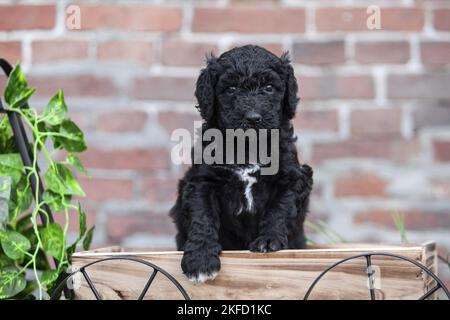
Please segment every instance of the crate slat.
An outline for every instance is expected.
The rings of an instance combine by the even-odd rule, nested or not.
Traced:
[[[182,252],[173,251],[149,252],[142,250],[131,250],[115,247],[77,253],[73,257],[73,266],[80,267],[103,258],[125,255],[146,260],[166,270],[180,282],[192,299],[302,299],[310,285],[319,274],[330,265],[342,259],[355,255],[368,252],[387,252],[402,255],[430,266],[435,270],[436,262],[436,246],[432,241],[421,245],[409,245],[405,246],[389,244],[376,245],[372,244],[348,244],[312,246],[304,250],[285,250],[266,254],[243,251],[224,251],[221,255],[221,271],[214,281],[201,284],[194,284],[188,281],[181,271],[180,264]],[[97,289],[104,299],[137,299],[153,269],[143,265],[121,260],[113,260],[93,265],[86,269]],[[376,290],[376,299],[416,299],[424,294],[432,279],[411,263],[389,257],[373,256],[372,263],[381,274],[379,286]],[[311,294],[310,299],[370,299],[367,278],[366,262],[364,258],[348,262],[338,267],[323,277]],[[182,299],[182,295],[171,282],[158,273],[147,294],[144,299]],[[93,299],[94,297],[85,281],[81,278],[81,287],[76,290],[77,299]]]

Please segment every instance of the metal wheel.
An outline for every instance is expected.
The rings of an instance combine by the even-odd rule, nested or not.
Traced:
[[[186,291],[182,286],[173,276],[163,269],[154,264],[144,260],[138,258],[127,256],[117,256],[98,260],[90,263],[84,266],[78,270],[70,274],[61,281],[58,285],[53,292],[51,296],[51,300],[58,299],[61,293],[67,286],[67,281],[77,273],[81,272],[87,283],[92,292],[97,300],[102,300],[101,295],[95,287],[86,270],[89,266],[107,261],[116,260],[121,260],[130,261],[146,265],[153,270],[148,279],[143,289],[138,298],[138,300],[143,300],[147,292],[156,276],[158,272],[162,274],[173,283],[173,284],[181,293],[185,300],[190,300],[190,298]]]
[[[304,301],[308,299],[312,291],[316,285],[326,273],[345,262],[359,258],[365,257],[367,265],[367,274],[369,281],[369,288],[371,300],[376,300],[375,293],[375,289],[373,286],[373,277],[374,273],[372,269],[372,265],[371,258],[374,256],[379,256],[392,257],[398,259],[404,260],[409,262],[420,268],[424,272],[435,280],[437,284],[418,299],[419,300],[424,300],[430,297],[434,293],[440,289],[442,289],[449,300],[450,298],[450,293],[448,289],[440,279],[428,268],[415,260],[411,259],[407,257],[395,254],[390,253],[378,252],[370,252],[353,256],[339,261],[333,264],[322,272],[313,282],[307,291],[304,297]]]

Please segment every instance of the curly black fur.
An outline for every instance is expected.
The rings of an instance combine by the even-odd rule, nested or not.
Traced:
[[[264,252],[306,247],[303,224],[308,209],[309,195],[312,188],[312,170],[308,165],[299,165],[291,120],[294,116],[298,101],[296,80],[287,53],[279,58],[263,48],[256,46],[248,45],[230,50],[219,57],[209,57],[206,68],[202,70],[197,82],[195,94],[198,101],[198,108],[204,121],[203,129],[214,128],[221,130],[229,128],[263,128],[280,130],[280,149],[279,172],[274,175],[261,175],[258,171],[252,175],[258,180],[252,187],[253,207],[249,208],[244,195],[245,185],[236,173],[243,165],[216,165],[194,164],[179,183],[178,198],[170,213],[178,229],[176,240],[178,249],[184,251],[181,267],[187,276],[196,281],[203,281],[213,278],[220,268],[219,253],[223,250],[247,250]],[[256,121],[248,121],[248,113],[257,114],[262,117]]]

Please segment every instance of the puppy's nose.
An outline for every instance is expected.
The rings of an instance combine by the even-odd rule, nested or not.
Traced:
[[[253,123],[257,123],[261,121],[262,118],[260,114],[253,111],[248,111],[245,116],[246,120]]]

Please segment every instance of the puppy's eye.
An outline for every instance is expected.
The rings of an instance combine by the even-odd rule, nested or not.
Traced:
[[[231,86],[226,89],[226,93],[231,95],[235,93],[237,89],[236,87],[232,86]]]
[[[272,93],[274,91],[274,87],[271,85],[267,85],[263,88],[264,92],[268,93]]]

